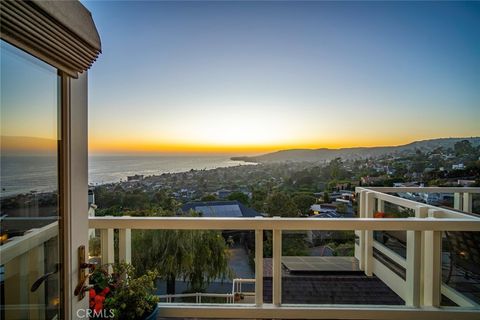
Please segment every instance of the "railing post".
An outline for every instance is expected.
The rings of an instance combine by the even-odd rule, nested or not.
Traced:
[[[462,193],[456,192],[458,193],[454,193],[454,209],[461,210],[463,210],[463,205]]]
[[[464,212],[472,213],[472,194],[467,192],[463,193],[463,199],[462,208]]]
[[[442,231],[424,231],[424,257],[423,280],[423,306],[439,307],[441,299],[441,280],[442,282],[441,273],[441,251]],[[430,209],[428,213],[429,218],[434,218],[437,211]]]
[[[364,243],[365,248],[364,265],[364,271],[367,276],[373,276],[373,230],[365,230],[364,232],[365,236]],[[375,192],[367,192],[366,196],[365,209],[364,214],[365,218],[373,218],[373,214],[375,206]]]
[[[131,263],[131,229],[120,229],[119,232],[119,261],[122,262]]]
[[[359,261],[359,269],[364,271],[365,269],[365,230],[359,230],[359,254],[356,254],[357,257]],[[360,218],[365,218],[366,198],[367,191],[363,189],[360,193],[359,217]]]
[[[380,199],[377,199],[377,211],[380,212],[385,212],[385,201]]]
[[[282,229],[273,229],[273,252],[272,256],[273,260],[272,273],[272,301],[274,305],[279,306],[281,305],[281,298],[282,294],[281,290],[282,280],[282,261],[281,263],[282,255]],[[279,217],[273,217],[276,218],[281,218]]]
[[[407,248],[406,261],[407,265],[406,272],[406,300],[405,298],[406,305],[417,307],[420,305],[421,292],[422,266],[421,260],[422,256],[422,231],[407,231]],[[428,214],[428,207],[419,206],[416,208],[415,215],[416,218],[425,218]]]
[[[101,245],[101,256],[102,264],[105,264],[114,263],[114,230],[112,229],[101,229],[100,231]]]
[[[258,307],[263,305],[263,263],[264,265],[263,258],[263,229],[256,229],[255,232],[255,302]],[[259,217],[260,220],[263,217]]]

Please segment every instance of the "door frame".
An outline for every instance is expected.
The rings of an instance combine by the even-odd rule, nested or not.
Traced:
[[[79,268],[78,255],[78,248],[84,245],[88,254],[88,127],[88,79],[87,70],[74,79],[62,73],[60,79],[62,114],[61,126],[62,130],[62,137],[60,149],[61,167],[60,177],[62,185],[61,190],[61,207],[63,220],[61,224],[62,243],[63,271],[62,275],[63,285],[62,297],[63,303],[63,314],[62,318],[81,319],[86,313],[78,311],[88,309],[88,294],[81,300],[73,294],[74,290],[78,283],[79,272],[86,272]]]
[[[60,139],[58,144],[59,210],[59,261],[61,265],[59,273],[60,285],[60,319],[81,319],[76,310],[88,308],[88,296],[80,300],[74,294],[74,290],[78,283],[78,274],[85,271],[79,269],[77,251],[79,246],[84,245],[88,254],[88,71],[101,52],[101,41],[91,14],[80,1],[66,1],[19,0],[15,1],[2,1],[0,8],[0,38],[16,47],[58,69],[58,93],[59,113],[58,122]]]

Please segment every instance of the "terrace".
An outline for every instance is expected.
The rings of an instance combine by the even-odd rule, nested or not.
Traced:
[[[81,311],[87,319],[88,301],[83,293],[88,281],[87,270],[88,235],[98,233],[100,237],[100,260],[103,264],[118,261],[130,262],[135,251],[140,249],[132,244],[136,230],[248,230],[254,237],[253,277],[233,278],[228,292],[195,292],[161,296],[159,318],[200,318],[401,319],[480,319],[479,251],[480,217],[472,213],[474,204],[478,202],[479,188],[357,188],[358,218],[268,218],[245,215],[227,218],[205,217],[87,217],[88,174],[88,71],[102,51],[100,38],[90,12],[79,1],[2,1],[0,8],[0,34],[2,49],[2,78],[10,79],[2,89],[2,118],[11,130],[2,131],[2,157],[6,151],[25,151],[25,157],[19,157],[13,152],[8,162],[18,165],[17,171],[6,169],[12,180],[8,184],[2,172],[2,205],[0,241],[0,319],[78,319]],[[355,254],[347,257],[325,257],[321,252],[309,257],[281,256],[284,243],[290,233],[308,233],[313,230],[326,235],[336,231],[349,231],[357,236],[351,243]],[[427,198],[415,197],[404,199],[399,194],[444,194],[452,194],[453,204],[449,207],[431,205]],[[47,155],[38,162],[30,162],[34,145]],[[264,248],[266,233],[272,236],[271,258]],[[123,49],[128,34],[122,32],[119,37]],[[150,22],[160,19],[144,19],[149,30],[155,30]],[[38,124],[38,132],[27,130],[31,123]],[[126,19],[119,19],[122,27],[131,17],[129,11]],[[452,169],[463,169],[463,163],[453,164]],[[425,52],[412,45],[409,52]],[[118,69],[127,74],[123,61]],[[262,125],[272,120],[269,113]],[[281,48],[287,43],[279,37]],[[448,41],[440,36],[440,45]],[[49,139],[40,132],[50,132]],[[390,62],[384,68],[389,74]],[[398,108],[407,118],[410,114]],[[327,28],[327,36],[335,28]],[[6,199],[14,193],[17,198]],[[215,123],[224,123],[220,117]]]
[[[193,293],[161,296],[159,316],[171,318],[292,318],[341,319],[423,319],[433,317],[440,319],[478,319],[480,312],[480,282],[474,268],[478,254],[478,242],[460,249],[449,244],[448,237],[470,235],[474,240],[480,230],[480,218],[471,212],[473,199],[480,193],[480,188],[356,188],[359,201],[359,218],[264,218],[152,217],[89,217],[89,227],[100,231],[102,264],[117,261],[131,261],[132,252],[131,239],[132,229],[231,230],[253,230],[255,235],[255,279],[234,279],[231,293]],[[282,257],[282,235],[286,232],[304,230],[355,230],[355,257],[307,257],[315,260],[309,264],[310,271],[330,270],[328,264],[337,262],[337,276],[316,272],[314,277],[286,277],[284,270],[299,261],[292,257]],[[39,228],[33,229],[25,236],[10,239],[1,249],[1,263],[4,267],[4,278],[9,279],[8,273],[19,271],[12,269],[17,263],[41,251],[58,232],[55,222]],[[405,199],[394,195],[403,192],[424,193],[450,193],[454,195],[454,208],[440,207]],[[361,304],[361,297],[352,304],[322,304],[317,301],[328,301],[329,296],[352,290],[354,295],[368,295],[375,300]],[[342,276],[340,259],[353,260],[354,267],[361,270],[363,283],[358,283],[358,274],[352,288],[351,276]],[[283,288],[303,280],[322,289],[316,292],[301,292]],[[263,245],[265,231],[273,232],[273,246],[272,259],[264,258]],[[375,212],[395,211],[412,212],[412,217],[396,218],[374,218]],[[466,258],[463,265],[452,266],[451,255],[456,250],[463,250],[458,253]],[[385,293],[398,297],[395,301],[379,298]],[[118,229],[118,249],[114,245],[114,229]],[[212,297],[225,303],[208,303]],[[183,299],[189,299],[195,303],[176,302]],[[240,301],[235,297],[240,293],[245,297]],[[394,245],[386,240],[396,239],[398,243]],[[20,292],[27,292],[28,288],[16,288]],[[4,290],[10,290],[6,282]]]
[[[406,317],[413,319],[424,319],[428,317],[464,319],[477,319],[480,311],[480,293],[477,275],[464,268],[454,268],[453,275],[447,276],[451,263],[448,252],[456,248],[446,248],[446,232],[450,232],[450,237],[480,231],[480,218],[471,213],[473,195],[480,193],[480,188],[356,188],[359,199],[359,218],[338,219],[261,217],[248,218],[126,217],[99,217],[89,218],[89,228],[101,230],[101,261],[107,262],[131,260],[131,229],[229,230],[253,230],[255,234],[255,279],[235,279],[231,294],[197,293],[174,297],[195,297],[195,303],[172,303],[173,296],[162,296],[160,317],[254,318],[385,319],[402,319]],[[355,258],[358,262],[358,266],[365,276],[378,279],[403,300],[404,305],[357,305],[293,304],[282,293],[282,282],[287,281],[282,274],[285,257],[281,259],[283,232],[303,230],[356,230]],[[454,195],[454,208],[440,207],[405,199],[392,194],[406,192],[419,193],[450,193]],[[267,229],[273,231],[273,254],[271,262],[271,299],[265,297],[266,285],[263,245],[264,233]],[[412,217],[398,218],[374,218],[374,212],[385,212],[385,208],[393,206],[412,213]],[[254,292],[249,293],[252,297],[239,303],[234,298],[236,293],[242,292],[241,286],[242,282],[254,282]],[[382,234],[404,234],[402,244],[404,252],[382,240]],[[226,303],[202,303],[202,297],[224,297]],[[114,242],[114,228],[119,230],[118,257],[115,257]],[[461,252],[464,256],[478,254],[473,246],[470,252]],[[337,279],[335,286],[342,286],[342,280]],[[467,263],[474,263],[474,256]]]

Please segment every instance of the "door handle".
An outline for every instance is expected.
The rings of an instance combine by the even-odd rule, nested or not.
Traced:
[[[55,263],[55,270],[54,270],[43,275],[35,281],[32,285],[30,290],[31,292],[35,292],[40,286],[43,282],[44,282],[51,276],[59,271],[60,265],[58,262],[56,265]]]
[[[78,297],[79,301],[83,299],[85,295],[85,290],[89,288],[86,284],[89,278],[92,274],[95,268],[96,264],[94,263],[87,263],[86,260],[85,246],[81,245],[78,249],[78,261],[79,265],[78,274],[78,281],[77,285],[74,290],[74,295]],[[87,275],[85,273],[85,269],[88,269],[89,271]]]
[[[94,286],[90,286],[86,285],[86,283],[89,278],[92,274],[93,273],[90,273],[83,277],[82,282],[79,282],[76,287],[74,291],[74,295],[77,296],[82,297],[83,299],[85,291],[89,291],[87,290]]]

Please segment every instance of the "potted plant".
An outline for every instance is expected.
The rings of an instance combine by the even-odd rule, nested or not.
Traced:
[[[244,294],[242,293],[235,293],[234,296],[234,300],[237,302],[244,299]]]
[[[134,268],[131,264],[121,263],[122,264],[106,265],[95,270],[90,278],[90,282],[93,286],[89,293],[90,301],[90,307],[92,310],[93,318],[98,319],[139,320],[145,320],[156,319],[158,311],[158,303],[159,299],[155,294],[155,282],[158,277],[158,273],[154,271],[147,271],[147,273],[139,277],[135,277]],[[113,269],[113,272],[109,272],[110,265]]]

